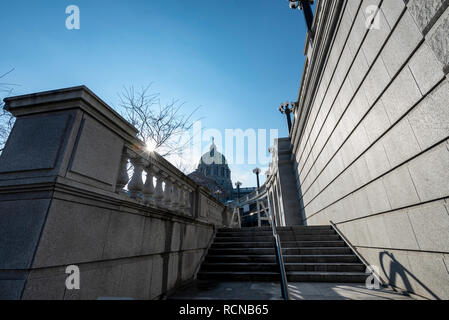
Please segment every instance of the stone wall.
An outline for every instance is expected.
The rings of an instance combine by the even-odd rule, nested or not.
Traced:
[[[225,225],[230,218],[230,211],[156,153],[148,153],[136,136],[138,131],[84,86],[6,99],[6,108],[16,116],[17,120],[0,159],[0,299],[88,299],[111,298],[156,299],[185,282],[194,278],[202,260],[213,238],[216,227]],[[73,264],[80,268],[80,290],[68,290],[65,284],[67,276],[65,268]],[[155,177],[156,185],[148,183]]]
[[[315,33],[306,46],[306,63],[291,137],[297,178],[297,190],[303,204],[304,223],[310,225],[328,224],[332,220],[369,263],[379,267],[382,278],[395,287],[432,299],[449,298],[449,16],[449,1],[437,0],[367,0],[329,1],[318,1],[314,27]]]
[[[276,220],[277,226],[290,226],[303,224],[303,220],[300,216],[300,204],[295,189],[296,181],[292,165],[291,152],[292,147],[289,138],[281,138],[274,141],[274,145],[270,150],[272,157],[266,183],[265,184],[269,206],[273,213]]]

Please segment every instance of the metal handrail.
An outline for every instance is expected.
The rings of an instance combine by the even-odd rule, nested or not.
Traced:
[[[373,276],[383,285],[386,285],[386,283],[379,274],[377,274],[375,270],[371,270],[371,268],[369,262],[365,259],[364,258],[352,244],[349,240],[339,229],[336,223],[335,223],[331,220],[329,220],[330,223],[332,227],[342,239],[359,259],[367,268],[367,269],[372,271]]]
[[[280,241],[279,235],[277,232],[275,219],[273,219],[271,211],[270,211],[269,215],[271,223],[270,224],[272,228],[273,234],[274,243],[276,252],[276,261],[278,265],[280,270],[281,280],[281,288],[282,296],[284,300],[289,300],[289,295],[287,277],[285,269],[285,266],[283,258],[281,242]]]

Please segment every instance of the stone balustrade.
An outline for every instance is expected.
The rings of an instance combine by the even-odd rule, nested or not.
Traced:
[[[172,211],[181,214],[192,215],[192,210],[193,193],[196,187],[194,183],[159,155],[157,153],[145,151],[145,147],[141,146],[140,151],[134,151],[127,147],[124,148],[121,160],[120,169],[116,185],[116,192],[129,197],[143,203],[144,205]],[[132,173],[130,177],[129,172]]]
[[[199,186],[156,152],[147,152],[143,144],[137,137],[137,130],[87,88],[83,86],[10,98],[6,99],[6,107],[17,119],[0,160],[0,299],[94,299],[105,297],[155,299],[194,277],[211,242],[216,228],[229,225],[231,211],[210,195],[208,190]],[[72,291],[65,288],[65,267],[75,265],[80,268],[81,289]]]

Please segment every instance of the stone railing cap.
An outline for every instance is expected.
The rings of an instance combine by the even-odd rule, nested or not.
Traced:
[[[80,100],[84,102],[109,120],[112,121],[118,125],[132,136],[136,136],[138,130],[87,87],[83,85],[73,87],[36,93],[4,98],[5,106],[5,110],[9,111],[15,116],[21,116],[29,114],[55,111],[72,108],[76,106],[69,103]],[[66,103],[59,106],[55,103]],[[77,107],[82,108],[79,105]]]

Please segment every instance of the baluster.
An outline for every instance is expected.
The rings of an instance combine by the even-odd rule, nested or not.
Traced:
[[[179,182],[175,182],[174,185],[174,191],[173,198],[172,209],[178,212],[181,211],[182,211],[182,184]]]
[[[172,182],[170,177],[169,177],[167,173],[164,178],[165,182],[164,201],[163,199],[164,204],[167,209],[171,209],[172,193]]]
[[[142,176],[144,162],[143,164],[143,159],[139,158],[134,158],[130,160],[134,168],[134,170],[133,175],[131,180],[129,183],[128,188],[130,192],[130,196],[134,199],[138,197],[139,193],[142,192],[144,186]]]
[[[191,204],[190,201],[190,191],[188,187],[185,187],[184,190],[184,203],[185,213],[188,214],[190,213]]]
[[[145,168],[146,174],[147,172],[145,184],[143,189],[144,203],[148,205],[153,204],[154,204],[154,200],[155,190],[153,182],[154,172],[150,165]]]
[[[162,200],[164,196],[163,192],[162,183],[163,182],[162,177],[162,173],[159,169],[155,169],[155,176],[157,180],[156,183],[155,194],[154,199],[155,197],[155,204],[161,207],[162,205]]]
[[[118,191],[122,189],[128,184],[129,178],[128,171],[127,173],[128,159],[128,155],[126,154],[126,150],[125,150],[122,155],[120,162],[120,167],[118,176],[116,184],[116,190]]]
[[[185,206],[184,203],[184,193],[183,186],[180,182],[178,185],[179,189],[178,187],[177,202],[177,208],[179,212],[183,212]]]
[[[179,185],[176,181],[177,180],[173,178],[171,179],[172,183],[172,189],[171,202],[171,206],[173,210],[177,210],[179,202],[178,203]]]
[[[183,186],[181,186],[179,192],[179,203],[178,207],[180,212],[183,213],[184,213],[185,207],[185,191]]]
[[[187,193],[187,209],[191,209],[192,205],[191,200],[191,196],[192,192],[191,192],[190,188],[188,188]]]

